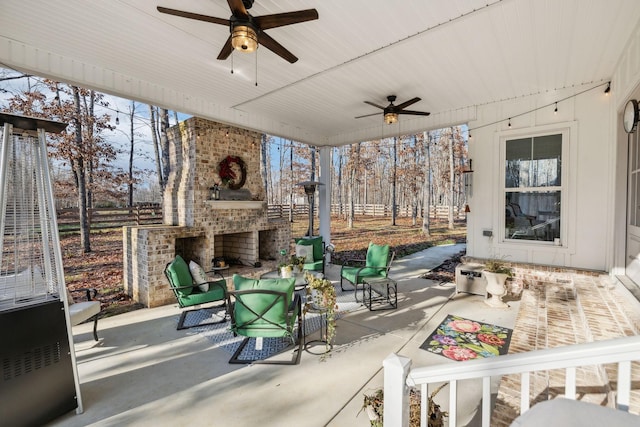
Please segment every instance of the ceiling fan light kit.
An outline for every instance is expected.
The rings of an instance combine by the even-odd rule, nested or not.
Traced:
[[[221,25],[228,26],[231,33],[223,45],[217,57],[218,60],[225,60],[230,56],[234,49],[241,52],[250,53],[256,51],[259,44],[276,54],[290,63],[294,63],[299,59],[287,49],[267,34],[265,30],[318,19],[318,14],[315,9],[311,9],[258,16],[252,16],[247,10],[253,6],[254,0],[227,0],[232,16],[226,19],[158,6],[157,7],[158,12],[175,16]]]
[[[398,105],[394,105],[396,98],[395,94],[387,96],[387,101],[389,101],[389,105],[385,107],[369,101],[363,101],[367,104],[383,110],[383,116],[385,124],[392,124],[397,123],[400,114],[410,115],[429,116],[430,112],[408,110],[404,109],[422,99],[418,97],[415,97]],[[374,113],[355,117],[356,119],[360,118],[373,116],[380,113]]]
[[[384,114],[384,120],[386,124],[392,124],[397,123],[398,119],[398,114],[393,112],[388,112]]]
[[[234,49],[244,52],[250,53],[255,51],[258,46],[258,38],[256,33],[252,27],[245,25],[235,25],[232,30],[231,43]]]

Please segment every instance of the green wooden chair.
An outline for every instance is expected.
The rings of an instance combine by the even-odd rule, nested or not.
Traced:
[[[370,242],[365,260],[353,259],[346,260],[344,265],[342,266],[340,276],[341,276],[340,285],[342,290],[344,291],[343,283],[346,281],[354,287],[356,303],[358,301],[357,294],[359,287],[362,288],[364,300],[364,291],[363,280],[367,278],[383,277],[387,277],[392,263],[395,256],[395,252],[391,251],[389,245],[378,245]]]
[[[285,279],[249,279],[236,274],[233,277],[235,291],[228,292],[227,305],[231,308],[231,329],[235,336],[241,335],[246,337],[228,362],[234,364],[245,364],[256,363],[290,365],[299,363],[304,342],[301,303],[300,295],[294,294],[295,278]],[[239,359],[243,350],[251,338],[266,338],[289,337],[293,345],[297,343],[292,360]]]
[[[324,274],[325,270],[325,243],[322,239],[322,236],[310,237],[312,238],[306,237],[295,239],[296,249],[296,255],[301,256],[303,253],[305,256],[305,262],[303,267],[305,270],[320,271]],[[310,247],[313,249],[308,249]]]
[[[180,255],[176,255],[173,261],[168,263],[164,271],[171,288],[174,293],[181,308],[194,307],[213,302],[222,302],[217,306],[226,306],[226,299],[227,289],[225,280],[208,281],[201,283],[195,283],[189,267],[185,261]],[[200,323],[189,326],[184,326],[185,321],[189,312],[198,311],[199,307],[189,310],[183,310],[177,326],[178,330],[211,324],[221,323],[227,320],[225,315],[219,320],[204,323]]]

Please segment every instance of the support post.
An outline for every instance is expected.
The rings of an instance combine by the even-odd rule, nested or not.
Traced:
[[[406,381],[411,365],[411,359],[391,353],[383,362],[384,376],[384,427],[409,427],[409,393]]]

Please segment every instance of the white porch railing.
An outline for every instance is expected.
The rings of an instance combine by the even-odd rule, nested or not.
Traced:
[[[457,415],[456,399],[457,395],[457,382],[461,380],[482,378],[482,427],[489,427],[491,413],[490,384],[491,377],[512,374],[521,374],[521,414],[529,409],[529,376],[531,372],[561,369],[566,369],[565,390],[565,398],[574,399],[576,394],[576,368],[584,366],[618,363],[616,403],[618,409],[628,411],[630,398],[631,380],[631,362],[640,360],[640,336],[634,336],[555,348],[456,363],[450,363],[411,369],[411,360],[391,353],[383,362],[384,372],[384,427],[405,427],[409,425],[409,407],[408,386],[421,386],[421,427],[427,427],[427,388],[429,384],[445,382],[449,383],[449,426],[455,426]]]

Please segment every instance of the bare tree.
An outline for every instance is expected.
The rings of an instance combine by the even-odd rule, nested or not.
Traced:
[[[158,133],[157,124],[157,108],[149,104],[149,115],[153,148],[156,168],[156,172],[158,177],[158,183],[162,189],[164,180],[163,170],[161,162],[160,153]]]
[[[163,172],[162,175],[161,187],[163,192],[167,184],[167,180],[170,172],[169,153],[169,141],[168,137],[169,121],[169,114],[167,109],[160,109],[160,145],[161,149],[162,169]]]

